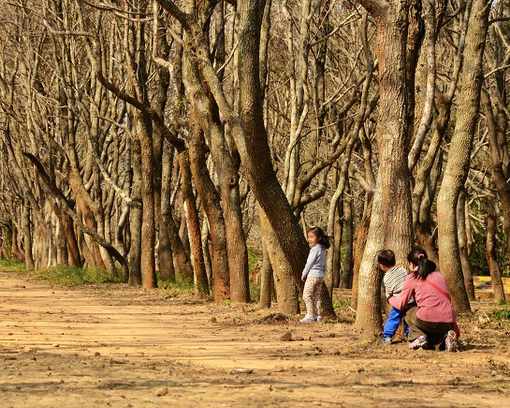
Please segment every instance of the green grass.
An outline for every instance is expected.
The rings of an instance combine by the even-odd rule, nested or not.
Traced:
[[[63,266],[59,267],[55,267],[33,272],[30,274],[36,278],[55,285],[75,286],[79,285],[90,284],[105,283],[118,282],[119,280],[110,276],[107,271],[96,268],[85,268],[87,269],[67,266]]]
[[[27,271],[24,263],[17,261],[4,259],[0,261],[0,267],[11,272],[21,272],[28,276],[51,284],[58,285],[72,286],[88,284],[118,282],[119,280],[110,276],[107,271],[96,268],[80,268],[68,266],[61,266],[53,267],[41,270],[31,271]]]
[[[348,308],[350,305],[350,303],[348,301],[344,300],[336,299],[338,300],[334,300],[333,305],[334,310],[336,311],[342,309]]]
[[[175,281],[161,279],[160,273],[157,273],[157,279],[158,289],[164,290],[168,295],[170,297],[177,297],[185,295],[189,295],[193,294],[196,289],[191,282],[184,281],[180,275],[177,275]]]
[[[506,308],[495,310],[494,310],[488,314],[489,318],[492,320],[505,321],[509,321],[510,319],[510,309]]]
[[[6,269],[6,270],[18,272],[27,270],[26,269],[26,267],[24,263],[16,260],[2,259],[0,261],[0,268]]]

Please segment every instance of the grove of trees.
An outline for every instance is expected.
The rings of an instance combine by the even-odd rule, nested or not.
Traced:
[[[0,258],[13,257],[25,263],[27,269],[41,269],[57,265],[102,269],[132,284],[154,289],[160,280],[192,282],[200,292],[218,302],[244,303],[255,299],[268,308],[275,295],[280,313],[299,313],[300,274],[309,251],[304,232],[312,225],[322,226],[333,239],[323,293],[325,318],[334,314],[330,293],[334,287],[352,288],[352,306],[357,309],[356,326],[373,331],[381,326],[381,273],[375,263],[378,250],[393,248],[399,264],[405,267],[407,254],[414,244],[424,247],[446,277],[458,312],[469,311],[474,294],[472,273],[491,273],[496,299],[505,299],[500,276],[507,272],[510,247],[510,180],[506,80],[510,66],[510,3],[484,0],[300,0],[0,0]],[[260,299],[250,298],[249,254],[260,250]]]

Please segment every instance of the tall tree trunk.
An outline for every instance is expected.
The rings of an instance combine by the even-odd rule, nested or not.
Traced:
[[[239,192],[239,179],[238,170],[227,144],[223,127],[221,123],[216,103],[206,93],[201,82],[199,73],[195,65],[191,63],[188,56],[185,60],[185,75],[188,92],[194,102],[195,116],[207,138],[220,187],[221,199],[226,236],[226,240],[230,278],[230,298],[233,303],[249,302],[249,285],[247,248],[242,223],[241,206]]]
[[[477,122],[479,109],[481,83],[483,78],[482,63],[491,1],[485,0],[473,0],[469,26],[466,36],[466,46],[464,54],[464,65],[460,81],[460,92],[457,96],[458,104],[456,125],[450,146],[448,160],[438,197],[437,204],[440,269],[447,281],[454,305],[459,312],[470,311],[470,306],[463,280],[456,230],[457,225],[456,216],[456,209],[458,196],[465,183],[468,174],[471,150]]]
[[[22,225],[24,245],[25,266],[28,271],[34,269],[33,249],[32,242],[32,237],[30,225],[30,206],[25,202],[22,211]]]
[[[205,294],[209,294],[209,286],[206,273],[202,248],[200,225],[198,212],[196,206],[196,202],[192,186],[189,158],[187,150],[179,153],[179,164],[181,172],[182,184],[182,190],[185,202],[187,216],[188,230],[191,246],[191,257],[196,281],[195,283],[200,292]]]
[[[491,161],[492,173],[492,177],[494,184],[499,196],[499,200],[503,210],[503,229],[505,236],[507,252],[510,253],[510,185],[507,180],[510,176],[505,158],[508,157],[508,149],[506,136],[508,124],[505,112],[501,112],[502,108],[498,106],[496,116],[494,113],[488,92],[482,89],[482,106],[486,119],[488,131],[489,146]],[[503,91],[503,95],[500,95],[501,99],[505,100],[506,91]]]
[[[18,230],[14,224],[15,223],[13,223],[11,231],[11,250],[16,259],[21,262],[25,262],[25,257],[23,253],[20,249],[19,244],[18,234]]]
[[[344,212],[343,216],[344,224],[344,248],[345,252],[344,261],[342,267],[342,272],[340,278],[340,288],[345,289],[352,288],[353,268],[354,261],[353,259],[354,235],[353,212],[353,200],[350,189],[348,188],[344,195],[343,206]],[[346,186],[349,187],[349,184]]]
[[[505,300],[504,288],[501,277],[501,273],[497,262],[496,251],[496,231],[497,227],[496,216],[496,200],[489,196],[488,203],[487,226],[486,249],[486,258],[488,263],[495,300],[498,301]]]
[[[63,233],[67,247],[67,258],[69,265],[80,268],[83,266],[81,261],[79,249],[77,240],[76,235],[74,229],[74,223],[71,217],[66,213],[62,212],[59,218],[63,231]]]
[[[359,271],[366,245],[372,210],[372,202],[373,198],[371,195],[367,195],[365,209],[357,229],[357,234],[353,254],[353,267],[352,288],[351,307],[357,309],[359,288]]]
[[[263,255],[262,266],[260,272],[260,308],[270,308],[271,306],[273,287],[273,273],[269,256],[266,243],[264,237],[262,237],[262,245]]]
[[[341,266],[341,258],[343,230],[343,225],[342,220],[345,215],[344,212],[344,201],[340,201],[338,204],[338,208],[337,213],[334,220],[334,225],[332,233],[334,239],[333,240],[331,251],[333,253],[332,268],[332,284],[333,288],[337,288],[340,286]]]
[[[174,268],[171,243],[166,218],[162,215],[168,205],[170,208],[170,194],[171,172],[173,161],[173,155],[165,145],[163,136],[160,131],[155,130],[153,136],[154,168],[154,198],[155,214],[158,226],[158,236],[159,240],[158,253],[159,272],[162,280],[167,281],[175,281],[175,272]],[[155,102],[155,109],[160,117],[164,117],[164,113],[168,98],[168,91],[170,88],[170,74],[167,68],[159,67],[158,74],[157,88]],[[170,53],[170,47],[167,41],[164,31],[158,30],[155,34],[155,46],[163,59],[168,60]],[[155,19],[159,18],[157,10],[155,13]],[[156,23],[156,30],[159,22],[158,19]]]
[[[466,228],[466,223],[470,221],[466,217],[466,192],[464,188],[459,195],[457,206],[457,220],[458,230],[457,228],[459,247],[459,252],[464,281],[469,300],[471,301],[475,300],[473,277],[472,274],[469,259],[468,244]]]
[[[148,125],[144,117],[136,110],[134,116],[136,132],[140,140],[141,154],[141,188],[142,204],[141,249],[141,268],[142,286],[145,288],[153,288],[157,287],[154,252],[155,248],[154,185],[152,140],[151,135],[152,130]]]
[[[130,237],[131,244],[129,254],[129,261],[130,265],[129,272],[129,285],[142,285],[141,259],[142,225],[143,212],[142,205],[141,188],[142,178],[140,143],[134,134],[131,141],[131,147],[132,181],[131,196],[133,201],[131,205],[129,219]]]
[[[240,20],[239,33],[239,62],[238,69],[240,89],[240,109],[244,132],[240,133],[233,132],[249,184],[265,215],[261,219],[274,273],[277,290],[279,311],[283,313],[299,313],[298,287],[297,283],[302,269],[306,261],[308,250],[304,236],[276,176],[272,166],[271,159],[263,117],[259,71],[259,59],[260,31],[265,1],[260,0],[238,2]]]
[[[227,255],[227,240],[225,222],[221,208],[219,195],[211,179],[207,168],[206,157],[206,147],[202,129],[197,122],[195,109],[191,107],[190,138],[189,145],[190,165],[191,171],[194,178],[196,187],[209,222],[212,248],[212,252],[211,256],[212,260],[213,284],[213,297],[216,302],[221,302],[230,298],[229,277],[229,258]]]
[[[398,265],[405,265],[407,254],[410,250],[412,241],[411,226],[411,194],[409,182],[410,176],[408,165],[409,117],[408,119],[409,78],[413,73],[408,71],[405,49],[407,42],[409,3],[397,1],[387,2],[384,8],[380,2],[362,1],[362,3],[375,18],[377,30],[377,54],[379,65],[380,98],[379,105],[379,115],[376,131],[379,154],[379,168],[373,202],[373,209],[366,243],[359,272],[358,304],[356,322],[358,328],[370,331],[380,331],[382,322],[381,313],[381,299],[380,292],[382,276],[375,262],[375,253],[384,248],[390,248],[395,252]]]
[[[170,194],[171,186],[171,175],[173,164],[173,148],[167,144],[162,142],[162,166],[161,181],[160,204],[157,208],[159,209],[158,215],[159,223],[159,268],[162,280],[175,281],[174,257],[172,252],[177,250],[172,244],[170,232],[169,216],[173,224],[173,218],[171,212]],[[188,268],[192,269],[190,263]]]

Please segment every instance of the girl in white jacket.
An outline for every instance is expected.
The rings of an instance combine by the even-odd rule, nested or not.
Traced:
[[[326,260],[326,250],[330,245],[329,239],[321,228],[313,226],[307,232],[307,239],[311,249],[301,277],[302,281],[306,281],[304,288],[303,297],[306,307],[307,312],[304,318],[300,320],[300,323],[321,322],[322,320],[320,315],[321,303],[320,295],[325,272]]]

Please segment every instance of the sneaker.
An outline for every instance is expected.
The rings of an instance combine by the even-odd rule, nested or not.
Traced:
[[[392,338],[390,337],[384,337],[380,340],[380,344],[384,344],[382,345],[388,344],[392,344]]]
[[[417,349],[421,347],[425,347],[428,343],[427,338],[425,335],[422,335],[418,337],[413,341],[409,344],[409,348],[412,349]]]
[[[316,321],[316,318],[308,315],[304,315],[306,316],[298,322],[303,323],[310,323]]]
[[[322,317],[318,316],[316,319],[316,322],[321,323],[322,321]]]
[[[458,347],[456,334],[453,330],[449,330],[446,335],[444,340],[445,346],[445,351],[451,352],[456,351]]]

